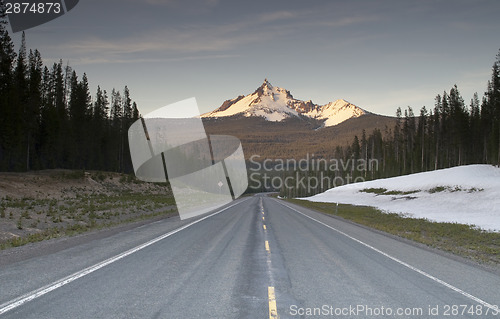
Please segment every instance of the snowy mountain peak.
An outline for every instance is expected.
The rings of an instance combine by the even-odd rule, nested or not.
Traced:
[[[271,84],[267,79],[268,78],[265,78],[263,83],[262,86],[263,87],[265,87],[271,90],[272,90],[273,86]]]
[[[337,100],[321,106],[313,103],[312,100],[304,101],[293,98],[290,92],[283,88],[273,86],[266,78],[260,87],[256,89],[253,93],[246,96],[241,95],[234,99],[227,100],[217,109],[211,112],[203,114],[202,117],[207,118],[214,118],[241,115],[246,117],[257,116],[262,117],[269,121],[281,121],[287,118],[304,116],[322,121],[324,127],[336,125],[352,117],[358,117],[366,113],[364,110],[344,100]]]

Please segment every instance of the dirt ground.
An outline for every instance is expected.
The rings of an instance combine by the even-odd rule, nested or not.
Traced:
[[[0,248],[6,248],[56,237],[71,235],[84,232],[88,230],[104,228],[128,222],[155,217],[164,214],[175,214],[175,203],[168,184],[145,183],[137,181],[133,176],[118,173],[100,172],[89,172],[66,170],[45,170],[45,171],[21,173],[0,173]]]

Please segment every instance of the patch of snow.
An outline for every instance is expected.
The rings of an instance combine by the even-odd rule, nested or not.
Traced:
[[[320,194],[303,199],[316,202],[335,202],[348,204],[372,206],[386,212],[399,213],[406,217],[425,218],[432,221],[443,222],[450,222],[473,225],[489,231],[500,231],[500,168],[489,165],[467,165],[440,170],[346,185],[334,188]],[[384,195],[362,192],[361,190],[369,188],[384,188],[389,191],[416,192],[404,195]],[[428,192],[440,186],[440,191]]]

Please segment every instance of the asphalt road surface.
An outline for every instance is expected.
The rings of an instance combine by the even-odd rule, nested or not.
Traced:
[[[500,318],[495,306],[500,304],[500,276],[475,265],[422,248],[344,221],[265,196],[256,196],[237,200],[226,207],[196,219],[181,221],[177,218],[170,218],[88,242],[57,252],[0,266],[0,318],[281,318]]]

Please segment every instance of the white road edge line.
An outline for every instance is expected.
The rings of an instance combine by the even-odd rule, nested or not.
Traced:
[[[313,218],[301,212],[296,209],[278,201],[281,205],[285,206],[294,211],[318,223],[323,225],[356,242],[404,266],[430,279],[460,294],[490,309],[494,311],[498,311],[499,309],[497,306],[493,305],[462,290],[452,285],[417,268],[372,246],[341,231],[335,228]]]
[[[243,203],[249,199],[245,199],[224,208],[214,213],[192,222],[170,232],[153,239],[147,242],[94,265],[84,269],[36,290],[30,292],[12,300],[0,305],[0,315],[5,313],[35,299],[76,280],[100,269],[106,266],[132,254],[156,243],[181,231],[202,221],[218,214],[234,206]]]

